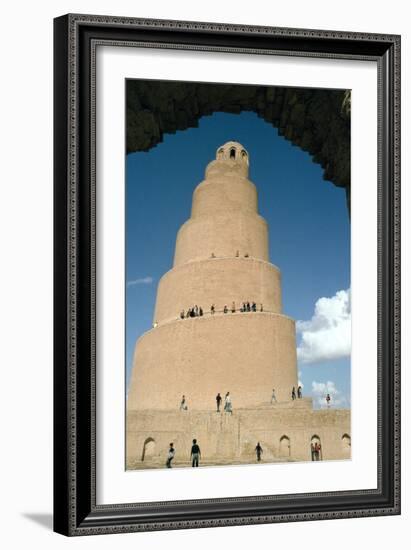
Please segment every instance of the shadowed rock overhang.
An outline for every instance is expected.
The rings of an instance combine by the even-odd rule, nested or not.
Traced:
[[[253,111],[260,117],[277,129],[279,134],[311,155],[314,162],[318,163],[323,169],[323,178],[346,190],[348,208],[350,208],[350,116],[351,98],[349,90],[343,90],[273,87],[266,86],[149,81],[141,80],[128,80],[127,85],[127,153],[139,151],[147,151],[163,140],[164,134],[197,127],[200,117],[219,112],[239,114],[243,111]]]

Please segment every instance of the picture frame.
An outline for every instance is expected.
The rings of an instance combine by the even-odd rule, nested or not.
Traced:
[[[237,525],[372,516],[400,514],[400,101],[400,36],[388,35],[176,21],[153,20],[121,17],[70,14],[54,19],[54,531],[68,536]],[[96,322],[99,312],[96,296],[96,244],[99,238],[96,227],[96,50],[103,42],[115,47],[149,47],[193,51],[277,55],[286,57],[340,59],[375,62],[377,66],[378,128],[377,204],[378,218],[378,365],[378,426],[378,485],[376,489],[233,497],[209,499],[142,502],[130,503],[98,504],[96,500],[97,473],[96,456]]]

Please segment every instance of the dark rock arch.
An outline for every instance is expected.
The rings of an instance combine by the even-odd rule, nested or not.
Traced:
[[[323,178],[330,181],[337,186],[345,188],[348,207],[350,196],[350,90],[342,90],[274,87],[262,86],[138,80],[127,80],[127,152],[146,151],[162,141],[163,135],[198,126],[198,122],[201,117],[216,112],[239,113],[243,111],[254,111],[260,117],[278,129],[279,134],[311,155],[314,162],[320,164],[323,170]]]

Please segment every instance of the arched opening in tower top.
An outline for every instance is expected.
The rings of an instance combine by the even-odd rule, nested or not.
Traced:
[[[232,148],[230,151],[230,159],[233,159],[234,160],[236,156],[236,152],[235,148]]]

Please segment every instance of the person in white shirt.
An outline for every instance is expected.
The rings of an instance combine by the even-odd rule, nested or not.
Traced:
[[[188,407],[186,401],[185,395],[183,395],[181,401],[180,406],[180,410],[188,410]]]
[[[227,392],[225,396],[225,403],[224,408],[225,412],[228,412],[232,414],[232,408],[230,392]]]

